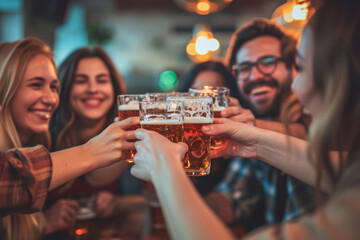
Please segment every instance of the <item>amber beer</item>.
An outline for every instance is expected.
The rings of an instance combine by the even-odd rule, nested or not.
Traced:
[[[189,118],[184,118],[184,141],[188,146],[188,151],[185,158],[184,165],[185,171],[187,175],[194,176],[201,176],[208,175],[210,172],[211,158],[210,154],[211,150],[210,148],[211,144],[211,137],[206,135],[202,132],[201,127],[207,125],[212,124],[213,118],[195,117]]]
[[[211,144],[211,149],[214,150],[218,150],[226,147],[228,141],[225,138],[225,136],[215,136],[217,137],[212,137]],[[213,107],[214,118],[221,118],[221,111],[225,109],[226,109],[226,107],[222,107],[218,106],[217,107]]]
[[[157,132],[165,137],[171,141],[175,143],[180,142],[182,142],[183,138],[183,126],[182,122],[177,121],[179,120],[174,121],[168,120],[170,121],[153,120],[155,121],[144,121],[140,122],[141,127],[145,129]]]
[[[122,105],[118,106],[118,113],[119,121],[126,119],[130,117],[138,117],[139,115],[139,106],[138,104],[134,104],[132,105]],[[125,150],[127,151],[123,151],[123,155],[124,155],[127,162],[132,163],[133,163],[133,158],[136,153],[136,150]],[[138,128],[140,128],[140,124],[136,126],[130,127],[130,128],[126,130],[135,130]]]

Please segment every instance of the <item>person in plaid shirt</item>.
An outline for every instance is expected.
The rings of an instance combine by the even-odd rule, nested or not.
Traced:
[[[300,105],[297,100],[292,94],[290,87],[292,82],[295,66],[296,40],[289,36],[279,27],[271,21],[264,19],[256,19],[240,27],[234,34],[227,54],[227,64],[237,79],[238,85],[241,95],[239,101],[242,107],[249,109],[255,117],[254,124],[258,127],[283,132],[285,128],[278,121],[280,114],[280,110],[286,99],[292,98],[295,107]],[[206,198],[207,204],[227,223],[233,225],[241,224],[248,231],[267,223],[274,223],[295,218],[313,208],[313,189],[307,185],[283,173],[279,170],[263,162],[253,159],[235,158],[231,162],[224,179],[218,185],[215,191],[209,194]],[[306,117],[297,111],[292,120],[292,135],[302,138],[306,138]],[[248,110],[236,107],[228,109],[234,116],[223,114],[233,120],[242,121],[241,114]]]
[[[48,129],[50,119],[59,102],[58,92],[59,88],[55,65],[50,48],[43,42],[36,38],[30,37],[17,41],[0,43],[0,102],[1,106],[0,119],[0,149],[1,153],[0,172],[0,215],[0,239],[38,239],[50,225],[42,214],[38,212],[33,214],[21,214],[25,212],[32,212],[41,209],[48,190],[60,185],[74,178],[93,170],[107,166],[122,159],[122,150],[134,149],[134,144],[127,141],[134,138],[134,132],[123,130],[139,123],[139,119],[134,118],[111,124],[101,133],[80,146],[49,154],[45,148],[50,148],[50,141]],[[27,152],[23,149],[9,150],[15,148],[30,147],[39,144],[43,145]],[[68,213],[75,215],[78,208],[77,203],[73,206],[74,211]],[[59,219],[65,221],[67,216],[61,215]],[[111,170],[112,165],[105,169]],[[87,159],[82,162],[77,159]]]

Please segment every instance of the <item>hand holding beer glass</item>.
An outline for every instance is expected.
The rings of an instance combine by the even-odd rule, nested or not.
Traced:
[[[150,98],[156,101],[147,101],[140,102],[140,123],[141,127],[145,129],[154,131],[162,135],[171,141],[175,143],[183,141],[183,115],[184,103],[181,101],[157,101],[153,98]],[[153,185],[149,182],[144,182],[143,186],[144,194],[149,204],[150,209],[151,225],[153,229],[165,229],[165,221],[163,217],[158,199]]]
[[[213,97],[214,102],[213,103],[212,110],[214,114],[214,118],[221,118],[221,111],[228,107],[229,105],[229,89],[226,87],[202,86],[204,87],[198,88],[191,88],[190,87],[189,92],[191,96],[209,96]],[[211,149],[214,150],[218,150],[222,148],[225,148],[227,144],[227,140],[224,138],[220,136],[221,137],[212,138],[211,143]]]
[[[117,101],[118,99],[118,113],[119,121],[123,120],[130,117],[135,117],[133,116],[139,117],[139,102],[149,97],[146,95],[131,94],[127,94],[125,95],[119,95]],[[136,152],[135,150],[129,150],[123,152],[127,162],[131,163],[133,162],[133,158]],[[126,130],[135,130],[141,126],[139,125],[135,126],[128,129]]]
[[[188,146],[188,151],[185,157],[184,162],[184,166],[186,174],[190,176],[204,176],[210,174],[211,160],[210,152],[211,142],[211,138],[203,133],[201,130],[201,127],[213,123],[213,115],[211,110],[213,101],[212,97],[205,96],[201,97],[181,96],[175,97],[167,97],[168,101],[178,99],[184,101],[184,141]]]

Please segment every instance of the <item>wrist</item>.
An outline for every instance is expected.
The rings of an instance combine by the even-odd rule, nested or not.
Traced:
[[[164,179],[170,180],[171,179],[181,177],[181,175],[182,175],[186,176],[181,158],[177,157],[173,157],[175,158],[171,158],[171,161],[166,161],[162,163],[158,164],[157,168],[152,171],[151,174],[151,181],[155,184],[156,182],[161,183],[159,182],[164,182]]]
[[[82,161],[87,171],[88,172],[97,169],[99,166],[99,162],[97,159],[97,154],[92,151],[93,149],[91,146],[90,147],[88,142],[84,144],[79,146],[80,150],[80,158]]]

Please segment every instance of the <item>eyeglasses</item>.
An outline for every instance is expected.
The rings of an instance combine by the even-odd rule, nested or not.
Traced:
[[[245,79],[249,77],[251,71],[253,66],[256,66],[257,70],[261,73],[267,76],[270,76],[276,69],[278,60],[279,61],[284,61],[284,59],[273,56],[264,56],[260,58],[255,62],[243,62],[239,64],[237,64],[232,67],[233,73],[237,78],[241,79]]]

